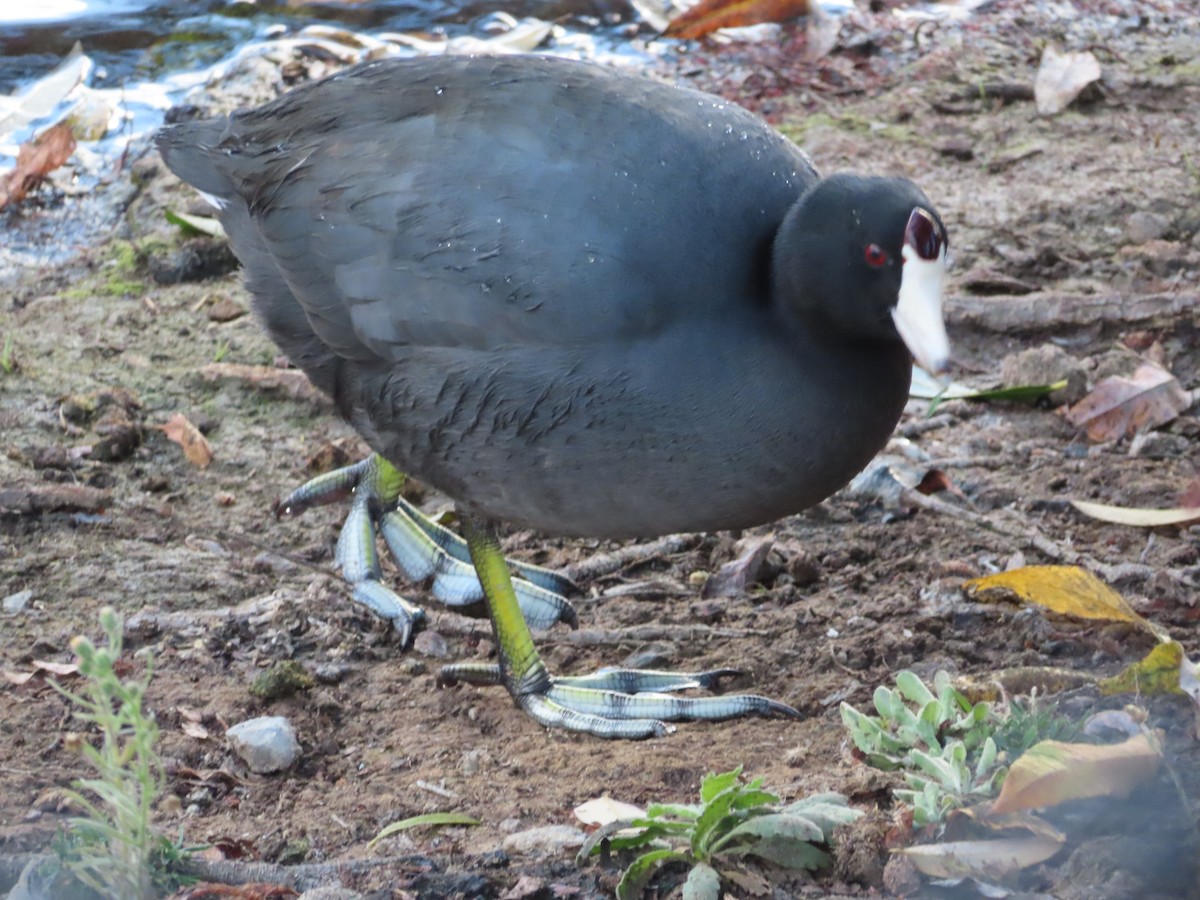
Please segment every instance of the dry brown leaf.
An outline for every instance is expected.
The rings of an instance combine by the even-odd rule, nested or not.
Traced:
[[[936,878],[976,878],[986,881],[1000,880],[1016,871],[1040,863],[1056,854],[1065,842],[1048,836],[1033,835],[1026,837],[919,845],[898,851],[907,857],[918,871]]]
[[[1039,605],[1053,612],[1082,619],[1130,623],[1157,636],[1162,640],[1170,639],[1163,629],[1149,622],[1133,610],[1120,594],[1086,570],[1073,566],[1031,566],[967,581],[962,587],[968,596],[980,602],[1017,601]]]
[[[1098,80],[1101,76],[1101,68],[1095,56],[1091,52],[1064,53],[1052,43],[1046,45],[1035,79],[1034,91],[1036,107],[1039,114],[1044,116],[1055,115],[1068,107],[1088,84]]]
[[[1185,524],[1200,520],[1200,507],[1164,509],[1133,508],[1071,500],[1071,504],[1084,515],[1106,522],[1141,527],[1154,527]]]
[[[1085,397],[1066,411],[1066,420],[1076,426],[1085,428],[1089,439],[1098,442],[1109,441],[1152,429],[1173,420],[1191,405],[1193,399],[1171,373],[1154,364],[1144,363],[1130,377],[1112,376],[1103,380]]]
[[[1156,774],[1162,762],[1160,750],[1145,732],[1118,744],[1106,745],[1079,744],[1048,741],[1039,742],[1013,763],[992,809],[993,813],[1013,812],[1024,809],[1055,806],[1071,800],[1102,796],[1125,797],[1136,786]]]
[[[701,0],[696,5],[688,9],[671,21],[663,33],[664,36],[684,40],[694,40],[722,28],[784,21],[810,13],[810,0]]]
[[[21,686],[25,684],[33,678],[35,674],[34,672],[17,672],[8,670],[4,670],[0,675],[9,683],[17,686]]]
[[[200,468],[205,468],[211,462],[212,452],[209,443],[196,426],[181,413],[175,413],[161,429],[168,439],[180,445],[189,461]]]
[[[11,204],[21,202],[32,188],[50,172],[62,165],[68,160],[75,148],[75,140],[68,122],[60,122],[44,131],[31,141],[24,144],[19,148],[16,166],[0,183],[0,210]]]

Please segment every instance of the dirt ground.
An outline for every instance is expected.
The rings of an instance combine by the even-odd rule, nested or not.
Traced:
[[[997,531],[972,519],[844,491],[814,509],[747,535],[705,535],[583,582],[578,633],[559,626],[539,638],[554,671],[580,673],[633,658],[678,668],[738,666],[747,674],[734,685],[794,704],[807,718],[682,725],[670,738],[618,744],[539,729],[499,689],[437,688],[434,675],[444,660],[480,658],[491,650],[486,623],[442,611],[421,586],[400,586],[431,613],[426,635],[414,650],[349,598],[330,561],[343,510],[329,507],[276,523],[270,507],[337,446],[357,456],[351,432],[318,400],[201,374],[212,363],[272,364],[277,354],[254,323],[236,275],[166,287],[151,279],[178,239],[161,215],[192,200],[152,157],[134,165],[142,184],[113,243],[100,236],[68,265],[20,275],[0,307],[0,333],[13,336],[14,371],[0,375],[0,597],[32,591],[23,610],[0,614],[0,672],[28,672],[34,659],[68,663],[72,635],[97,632],[96,611],[109,604],[131,618],[129,650],[156,658],[148,703],[160,723],[170,791],[158,823],[190,844],[239,841],[264,862],[313,863],[395,856],[390,865],[343,871],[341,882],[376,897],[498,897],[528,874],[531,897],[611,897],[616,867],[575,867],[570,851],[501,850],[507,835],[546,825],[576,826],[572,807],[601,793],[634,803],[692,800],[704,773],[741,766],[787,799],[838,789],[858,807],[890,814],[889,779],[852,759],[837,703],[863,705],[902,668],[980,675],[1014,665],[1054,665],[1110,675],[1148,650],[1144,638],[965,601],[961,582],[1015,564],[1083,560],[1195,654],[1200,527],[1141,530],[1083,519],[1067,499],[1170,508],[1196,475],[1196,410],[1173,421],[1156,455],[1130,455],[1130,440],[1095,446],[1051,407],[946,403],[930,421],[915,401],[899,427],[962,492],[941,499],[1011,527]],[[1156,349],[1186,389],[1200,389],[1200,20],[1176,6],[1111,2],[1070,17],[1017,2],[992,5],[961,25],[915,27],[867,15],[824,60],[804,62],[799,29],[780,43],[703,48],[680,60],[680,74],[756,107],[805,146],[822,169],[904,174],[924,187],[944,215],[955,255],[948,310],[960,381],[995,385],[1006,356],[1052,341],[1083,364],[1089,384]],[[1015,891],[1062,897],[1200,897],[1193,809],[1200,800],[1200,761],[1190,700],[1143,698],[1153,725],[1166,730],[1169,772],[1116,809],[1092,804],[1066,823],[1068,847],[1010,884]],[[45,849],[65,816],[53,791],[85,772],[62,738],[72,727],[62,700],[39,680],[0,688],[0,854]],[[1041,119],[1027,95],[1044,42],[1095,52],[1106,77],[1065,114]],[[225,726],[264,713],[288,716],[298,731],[303,755],[288,773],[251,775],[222,739]],[[782,880],[774,896],[881,893],[886,850],[863,829],[851,837],[829,881]],[[774,539],[760,582],[730,599],[702,600],[696,578],[736,558],[742,537]],[[614,546],[510,532],[506,549],[545,566],[570,567]],[[248,691],[260,670],[287,658],[318,675],[314,688],[270,703]],[[447,809],[476,816],[479,828],[407,833],[369,852],[364,844],[391,821]],[[207,469],[193,466],[158,427],[179,411],[206,431],[215,456]],[[1067,707],[1074,716],[1135,701],[1082,693]],[[421,493],[426,510],[445,508],[445,497]]]

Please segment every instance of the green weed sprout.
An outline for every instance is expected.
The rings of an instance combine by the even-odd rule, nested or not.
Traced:
[[[85,738],[69,739],[96,772],[96,777],[76,780],[67,796],[85,815],[69,819],[70,836],[57,844],[61,865],[79,881],[102,896],[136,899],[155,896],[154,862],[178,856],[175,846],[155,833],[151,825],[152,807],[166,784],[162,764],[154,748],[160,730],[143,709],[143,699],[152,674],[150,663],[141,679],[122,680],[115,669],[121,655],[123,624],[113,609],[105,607],[100,614],[100,623],[108,644],[99,648],[84,636],[74,638],[71,643],[84,683],[77,693],[54,683],[54,688],[72,703],[74,717],[95,726],[100,736],[95,746]]]
[[[973,704],[952,686],[950,676],[941,670],[936,674],[932,691],[916,674],[906,670],[896,676],[896,688],[877,687],[872,698],[878,716],[866,715],[845,702],[840,705],[842,719],[855,745],[869,764],[888,771],[901,770],[909,789],[895,790],[896,797],[914,810],[914,826],[940,823],[948,811],[993,795],[1005,773],[992,734],[1001,724],[987,703]]]
[[[743,856],[754,856],[782,867],[815,870],[829,866],[830,858],[822,847],[830,844],[835,826],[855,820],[862,813],[847,806],[844,796],[834,793],[816,794],[780,808],[778,797],[762,789],[763,778],[743,783],[740,767],[730,772],[706,775],[700,788],[700,804],[650,804],[644,817],[607,824],[590,835],[577,857],[578,863],[603,849],[642,851],[624,871],[616,891],[617,900],[637,900],[661,864],[682,863],[692,867],[683,888],[683,900],[719,900],[723,872],[731,870]]]

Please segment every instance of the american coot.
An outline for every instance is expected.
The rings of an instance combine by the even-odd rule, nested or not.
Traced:
[[[166,128],[157,140],[168,167],[211,199],[242,263],[255,310],[276,343],[326,393],[377,454],[362,463],[310,482],[281,503],[285,511],[354,495],[336,556],[357,597],[407,633],[422,613],[383,586],[375,545],[376,527],[408,576],[434,579],[434,596],[460,605],[484,600],[499,648],[499,665],[448,667],[447,677],[503,685],[537,721],[609,737],[642,737],[667,731],[660,719],[723,718],[750,713],[797,715],[789,706],[749,694],[687,699],[661,692],[712,684],[725,670],[687,675],[609,671],[574,679],[551,677],[541,662],[527,627],[575,617],[562,595],[571,585],[543,570],[519,565],[514,585],[491,523],[501,520],[553,534],[614,538],[749,527],[802,510],[842,487],[884,444],[905,405],[912,358],[935,373],[946,366],[949,350],[940,310],[947,234],[928,198],[909,180],[838,175],[821,180],[804,154],[750,113],[713,96],[565,59],[514,56],[379,61],[347,70],[251,111]],[[402,471],[414,473],[456,499],[466,542],[444,531],[399,499]]]

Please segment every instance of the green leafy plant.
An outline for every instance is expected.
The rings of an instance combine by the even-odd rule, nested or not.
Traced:
[[[727,773],[706,775],[700,788],[700,804],[651,804],[643,817],[610,823],[591,834],[576,858],[582,863],[588,856],[608,850],[641,852],[625,869],[616,890],[618,900],[637,900],[661,865],[676,863],[691,866],[683,891],[684,900],[718,900],[723,882],[742,857],[753,856],[782,867],[816,870],[829,866],[830,857],[823,847],[830,844],[835,826],[855,820],[862,813],[847,806],[844,796],[834,793],[817,794],[781,807],[779,797],[762,789],[763,779],[743,782],[740,767]]]
[[[1044,705],[1035,692],[1026,700],[1013,699],[1010,703],[1008,715],[1001,719],[993,734],[993,738],[999,751],[1014,761],[1032,747],[1045,739],[1069,743],[1077,741],[1082,731],[1080,724],[1059,714],[1054,704]]]
[[[947,740],[960,740],[969,752],[979,747],[995,727],[990,705],[984,702],[973,704],[953,687],[949,674],[941,670],[936,674],[932,691],[915,673],[905,670],[896,675],[896,689],[878,686],[872,698],[878,717],[865,714],[844,702],[840,708],[843,722],[850,732],[852,740],[871,765],[886,770],[913,768],[912,749],[941,753]]]
[[[69,831],[55,846],[61,867],[81,883],[104,897],[137,898],[156,896],[156,886],[181,882],[164,871],[165,865],[179,863],[186,850],[156,833],[152,826],[152,809],[165,784],[163,767],[154,747],[160,730],[143,708],[143,700],[153,672],[149,662],[142,678],[123,680],[118,671],[122,648],[123,623],[111,607],[100,612],[100,624],[108,642],[100,648],[81,635],[71,641],[84,682],[78,693],[54,683],[54,688],[72,703],[74,717],[95,727],[99,737],[95,746],[83,735],[68,738],[95,771],[96,777],[76,780],[67,796],[85,814],[68,820]]]
[[[994,739],[987,737],[973,765],[969,764],[966,746],[962,741],[952,740],[945,746],[940,754],[933,754],[914,749],[911,754],[915,770],[903,773],[909,789],[897,789],[893,792],[896,798],[913,809],[913,825],[918,826],[937,824],[953,809],[975,802],[980,802],[994,795],[1005,773],[1004,768],[997,765],[998,753]]]
[[[1004,775],[997,743],[992,736],[1000,724],[988,703],[972,703],[953,687],[948,672],[937,672],[932,689],[907,669],[896,676],[896,689],[878,686],[872,699],[878,716],[867,715],[844,702],[840,707],[842,719],[854,743],[867,762],[877,768],[902,771],[909,788],[895,790],[896,798],[914,809],[914,825],[938,824],[949,811],[993,795]]]

